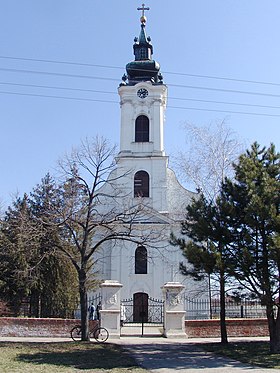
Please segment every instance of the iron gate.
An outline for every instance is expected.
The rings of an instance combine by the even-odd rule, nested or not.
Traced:
[[[126,299],[121,302],[122,309],[121,312],[121,318],[124,324],[129,323],[140,323],[159,324],[163,324],[164,320],[164,301],[156,299],[150,297],[145,293],[135,293],[131,299]]]

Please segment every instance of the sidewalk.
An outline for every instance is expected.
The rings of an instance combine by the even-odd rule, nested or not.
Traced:
[[[203,339],[199,338],[185,339],[173,339],[146,337],[123,337],[120,339],[115,339],[109,340],[109,342],[121,345],[135,358],[138,364],[152,373],[273,373],[280,372],[280,369],[272,369],[256,368],[249,365],[225,358],[216,356],[201,349],[200,344],[204,342],[219,342],[220,338],[211,338]],[[70,338],[22,337],[0,337],[0,342],[8,341],[21,342],[56,342],[71,341]],[[229,341],[236,341],[269,340],[266,338],[252,338],[230,338]]]
[[[136,360],[139,365],[147,369],[152,373],[231,373],[269,373],[280,372],[280,369],[271,369],[257,368],[232,360],[214,355],[206,352],[200,348],[199,344],[203,342],[218,342],[220,339],[181,339],[175,340],[160,338],[131,338],[127,337],[113,342],[123,346]],[[239,340],[246,340],[243,338],[231,338],[230,341]],[[248,338],[247,340],[264,340],[260,338]]]

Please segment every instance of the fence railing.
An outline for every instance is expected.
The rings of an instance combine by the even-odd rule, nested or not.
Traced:
[[[97,293],[92,296],[88,297],[88,305],[87,309],[93,303],[95,308],[95,310],[100,301],[101,303],[102,296],[101,298],[101,293]],[[75,310],[74,316],[76,319],[80,319],[81,315],[80,307],[79,305],[76,311]]]
[[[186,319],[190,320],[201,319],[220,319],[220,299],[195,299],[184,297],[184,302],[186,313]],[[240,300],[226,299],[226,318],[262,318],[266,317],[266,312],[265,307],[261,305],[260,301],[256,300],[250,300],[246,299]]]

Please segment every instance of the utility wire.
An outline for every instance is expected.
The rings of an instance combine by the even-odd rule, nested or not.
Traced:
[[[183,98],[169,97],[169,99],[185,101],[199,102],[208,103],[221,104],[228,105],[232,105],[250,107],[268,108],[271,109],[280,109],[280,106],[263,105],[257,104],[242,103],[234,102],[221,101],[211,100],[196,99],[190,98]]]
[[[95,93],[108,94],[117,94],[117,92],[110,91],[106,91],[87,89],[75,88],[67,87],[55,86],[51,86],[32,84],[15,83],[9,82],[1,82],[0,80],[0,85],[7,85],[24,87],[39,88],[53,89],[62,90],[76,91],[87,92]]]
[[[50,72],[42,71],[28,70],[18,69],[4,68],[0,68],[0,71],[3,71],[17,73],[22,73],[39,74],[51,76],[56,76],[76,78],[90,79],[99,80],[116,81],[120,81],[119,79],[104,77],[99,77],[88,75],[82,75],[70,74]],[[168,84],[169,86],[183,88],[203,90],[222,92],[243,94],[252,95],[271,97],[280,97],[280,94],[275,94],[256,92],[248,91],[234,90],[218,88],[198,86],[186,85]]]
[[[168,84],[168,86],[170,86],[182,88],[186,88],[203,90],[214,91],[230,93],[234,93],[250,95],[264,96],[271,97],[280,97],[280,95],[278,94],[263,93],[259,92],[245,91],[235,90],[218,88],[208,87],[197,86],[183,85],[172,84]]]
[[[48,95],[38,94],[22,93],[16,92],[0,91],[0,94],[16,95],[25,96],[29,96],[47,98],[62,99],[80,101],[87,101],[96,102],[111,103],[118,104],[119,102],[120,101],[115,101],[85,98],[70,97],[64,96],[60,96]],[[177,109],[192,110],[199,111],[214,112],[218,112],[232,114],[251,115],[269,117],[280,117],[280,114],[255,113],[256,112],[245,112],[233,111],[225,110],[207,109],[203,108],[183,107],[179,107],[168,105],[169,110],[170,109]]]
[[[122,67],[113,66],[105,65],[94,64],[86,63],[82,63],[66,61],[61,61],[44,59],[24,58],[18,57],[0,56],[1,59],[8,59],[25,61],[40,62],[48,63],[59,64],[71,65],[80,66],[95,67],[102,68],[119,69],[124,70],[124,68]]]
[[[96,77],[88,75],[79,75],[73,74],[59,73],[43,71],[28,70],[18,69],[4,68],[0,68],[1,72],[2,71],[17,73],[24,73],[37,74],[53,76],[59,76],[66,77],[77,78],[92,79],[99,80],[118,81],[119,83],[120,79],[119,79],[104,77]]]
[[[0,94],[18,95],[23,96],[29,96],[38,97],[49,98],[62,99],[80,101],[91,101],[95,102],[114,103],[119,103],[119,101],[102,100],[98,99],[82,98],[75,97],[59,96],[50,95],[38,94],[25,93],[15,92],[4,91],[0,91]]]
[[[13,83],[9,82],[1,82],[0,80],[0,85],[6,85],[36,88],[53,89],[71,91],[75,91],[91,93],[108,94],[118,95],[117,94],[117,93],[118,92],[87,89],[76,88],[56,86],[51,86],[32,84]],[[187,101],[218,104],[230,105],[250,107],[254,107],[274,109],[280,109],[280,106],[263,105],[257,104],[242,103],[234,102],[220,101],[189,98],[171,97],[167,98],[173,100]]]
[[[116,66],[108,65],[96,64],[66,61],[61,61],[45,59],[24,58],[22,57],[0,56],[1,59],[6,59],[26,61],[39,62],[58,64],[81,66],[104,68],[123,70],[125,68]],[[253,80],[241,79],[226,77],[213,76],[209,75],[194,74],[179,72],[161,71],[165,74],[193,77],[198,78],[202,78],[218,80],[222,80],[235,82],[248,83],[266,85],[276,86],[280,86],[280,83]],[[146,71],[143,68],[142,71]]]

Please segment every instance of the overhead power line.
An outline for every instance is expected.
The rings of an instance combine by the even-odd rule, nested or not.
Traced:
[[[72,97],[62,96],[48,95],[42,94],[24,93],[18,92],[0,91],[0,94],[16,95],[25,96],[29,96],[47,98],[62,99],[80,101],[90,101],[95,102],[114,103],[119,103],[119,101],[114,101],[97,99],[85,98]]]
[[[63,96],[47,95],[42,94],[22,93],[18,92],[0,91],[0,94],[16,95],[25,96],[29,96],[45,98],[63,99],[67,100],[95,102],[111,103],[118,104],[119,102],[120,101],[106,100],[88,98],[84,98],[72,97]],[[232,114],[251,115],[269,117],[280,117],[280,114],[269,114],[265,113],[247,112],[234,111],[226,110],[210,109],[202,108],[184,107],[168,105],[169,110],[170,109],[176,109],[193,110],[197,111],[216,112]]]
[[[1,82],[0,80],[0,85],[5,85],[34,88],[53,89],[70,91],[74,91],[90,93],[106,94],[110,94],[117,95],[118,93],[114,91],[107,91],[88,89],[76,88],[56,86],[43,85],[31,84],[16,83],[8,82]],[[243,103],[223,101],[211,100],[198,99],[190,98],[186,98],[174,97],[170,96],[169,99],[172,100],[187,101],[217,104],[232,105],[237,106],[254,107],[274,109],[280,109],[280,106],[265,105],[255,104]]]
[[[26,69],[0,68],[0,71],[15,73],[31,74],[53,76],[58,76],[68,78],[73,78],[99,80],[120,82],[120,79],[88,75],[64,73],[48,71],[41,71]],[[267,93],[251,91],[237,90],[212,87],[191,85],[167,84],[172,87],[220,92],[241,94],[279,98],[280,94]],[[169,97],[170,100],[175,100],[213,104],[229,105],[273,109],[279,109],[279,106],[244,103],[202,99],[179,97]],[[117,94],[116,92],[68,87],[53,86],[47,85],[0,82],[0,84],[5,85],[28,87],[34,88],[51,89],[85,92],[86,93],[111,94]],[[3,94],[51,98],[81,101],[91,101],[109,103],[118,103],[118,101],[97,99],[91,98],[71,97],[56,95],[50,95],[21,92],[14,92],[0,91]],[[116,66],[101,65],[63,61],[59,61],[40,59],[0,56],[3,59],[9,59],[25,61],[44,62],[50,63],[63,64],[111,69],[124,69]],[[191,110],[247,115],[254,115],[272,117],[279,117],[280,115],[276,114],[248,112],[214,109],[176,106],[168,105],[169,108]],[[205,75],[171,72],[164,72],[170,74],[177,75],[233,81],[264,84],[271,85],[280,86],[278,83],[262,82],[236,79],[232,78],[216,77]]]
[[[270,114],[264,113],[246,112],[233,111],[225,110],[208,109],[202,108],[184,107],[169,106],[168,104],[168,108],[176,109],[193,110],[198,111],[215,112],[231,114],[251,115],[257,116],[272,117],[280,117],[280,114]]]
[[[280,95],[278,94],[274,94],[258,92],[249,91],[235,90],[218,88],[210,87],[195,86],[187,85],[168,84],[169,87],[170,86],[182,88],[186,88],[204,90],[213,91],[230,93],[234,93],[250,95],[262,96],[273,97],[280,97]]]
[[[19,69],[4,68],[0,68],[0,71],[4,71],[9,72],[18,73],[39,74],[51,76],[56,76],[76,78],[89,79],[100,80],[115,81],[119,81],[121,80],[113,78],[107,77],[99,77],[88,75],[82,75],[72,74],[60,73],[44,71],[29,70]],[[280,94],[274,94],[258,92],[249,91],[235,90],[218,88],[210,87],[196,86],[188,85],[168,84],[169,86],[182,88],[193,89],[213,91],[231,93],[236,93],[240,94],[253,95],[271,97],[280,97]]]
[[[27,58],[21,57],[4,56],[0,56],[1,59],[19,60],[22,61],[38,62],[58,64],[72,65],[75,66],[94,67],[112,69],[124,70],[124,67],[114,66],[110,65],[96,64],[79,62],[67,61],[63,61],[44,59]],[[191,77],[208,79],[221,80],[235,82],[246,83],[266,85],[275,86],[280,86],[280,83],[261,81],[246,79],[241,79],[229,77],[207,75],[197,74],[186,73],[180,72],[162,71],[163,74],[168,74],[172,75],[185,76]]]
[[[62,61],[43,59],[26,58],[18,57],[0,56],[1,59],[8,59],[25,61],[36,62],[40,62],[57,64],[61,64],[78,66],[82,66],[93,67],[104,68],[119,69],[124,70],[124,68],[115,66],[103,65],[87,63],[66,61]]]
[[[60,73],[44,71],[28,70],[20,69],[4,68],[0,68],[1,71],[11,72],[16,73],[20,73],[37,74],[53,76],[69,77],[74,78],[92,79],[99,80],[118,81],[119,83],[120,79],[110,78],[106,77],[97,77],[89,75],[80,75],[74,74]]]
[[[36,88],[53,89],[62,90],[77,91],[94,93],[109,94],[117,94],[117,92],[109,91],[105,91],[89,89],[75,88],[70,87],[52,86],[47,85],[27,84],[19,83],[5,82],[1,82],[0,80],[0,85],[7,85],[25,87]]]

